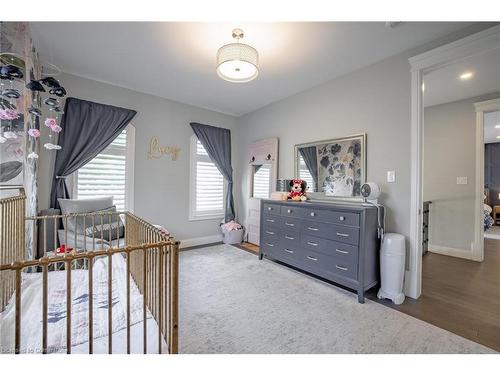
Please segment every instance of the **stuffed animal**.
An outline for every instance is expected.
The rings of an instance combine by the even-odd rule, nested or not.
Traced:
[[[295,201],[303,201],[307,200],[307,197],[305,192],[306,186],[307,186],[306,181],[299,179],[294,179],[290,181],[290,190],[288,194],[288,199]]]

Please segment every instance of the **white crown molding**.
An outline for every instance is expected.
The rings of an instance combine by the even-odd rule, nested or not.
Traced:
[[[498,48],[500,41],[500,24],[453,42],[436,48],[410,58],[409,61],[412,71],[417,70],[426,70],[426,72],[437,69],[448,64],[467,57],[488,52],[493,49]]]

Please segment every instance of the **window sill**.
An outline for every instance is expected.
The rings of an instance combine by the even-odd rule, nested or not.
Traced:
[[[194,221],[213,220],[218,219],[222,220],[224,218],[224,214],[214,214],[210,215],[195,215],[197,216],[190,215],[188,219],[190,221]]]

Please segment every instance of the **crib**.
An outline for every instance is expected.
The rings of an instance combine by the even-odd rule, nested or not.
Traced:
[[[178,353],[178,264],[179,243],[167,233],[129,212],[96,212],[88,214],[79,214],[25,217],[26,196],[22,187],[15,196],[0,199],[0,321],[1,337],[0,348],[3,353],[110,353],[120,352],[163,353]],[[26,259],[26,229],[34,231],[41,227],[45,251],[40,259]],[[47,247],[47,237],[58,235],[67,246],[65,254]],[[68,225],[72,223],[75,229],[80,225],[93,230],[68,232]],[[124,237],[116,241],[112,237],[117,238],[120,230],[124,230]]]

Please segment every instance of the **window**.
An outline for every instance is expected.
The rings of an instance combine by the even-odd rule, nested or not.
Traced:
[[[196,220],[220,218],[224,217],[224,203],[225,187],[224,178],[215,165],[210,159],[206,151],[200,142],[194,134],[191,139],[190,155],[191,159],[190,180],[190,211],[189,220]]]
[[[314,192],[314,187],[313,178],[308,168],[307,167],[303,158],[299,152],[299,178],[305,181],[306,181],[307,185],[306,192]]]
[[[252,196],[253,198],[268,199],[270,194],[271,172],[271,164],[264,164],[258,165],[253,166],[253,187]]]
[[[89,199],[102,197],[113,196],[113,201],[118,211],[128,210],[133,211],[133,186],[134,140],[135,130],[133,126],[129,125],[108,147],[74,174],[73,187],[73,197],[79,199]]]

